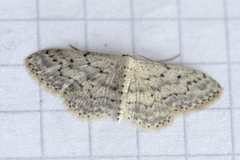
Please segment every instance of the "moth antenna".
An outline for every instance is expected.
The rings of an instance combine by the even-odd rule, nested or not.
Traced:
[[[159,61],[155,61],[153,62],[159,62],[160,63],[164,62],[171,61],[181,56],[181,54],[178,54],[178,55],[172,58],[164,60]],[[153,60],[150,59],[146,57],[139,54],[129,54],[129,55],[133,56],[131,55],[136,55],[144,58],[148,60],[153,61]],[[120,54],[116,54],[119,55],[120,55]],[[122,55],[123,54],[121,54],[121,55]]]
[[[75,47],[70,44],[68,45],[75,50],[79,50],[79,49]]]

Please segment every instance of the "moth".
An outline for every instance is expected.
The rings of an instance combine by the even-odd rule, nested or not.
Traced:
[[[168,125],[173,122],[174,118],[181,114],[185,114],[205,108],[220,98],[223,90],[221,86],[212,78],[203,72],[183,67],[175,66],[147,60],[135,60],[130,54],[124,54],[120,57],[113,55],[82,51],[76,49],[48,49],[39,51],[28,56],[25,60],[25,66],[29,73],[40,85],[53,94],[62,98],[66,106],[84,119],[90,119],[111,116],[115,118],[118,123],[123,119],[127,119],[141,127],[149,129],[158,129]]]

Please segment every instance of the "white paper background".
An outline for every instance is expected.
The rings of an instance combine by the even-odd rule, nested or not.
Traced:
[[[158,160],[162,159],[171,160],[240,160],[240,12],[240,0],[234,0],[0,0],[0,148],[0,159],[42,159],[53,160],[60,159],[64,160],[77,159],[83,160],[92,159],[108,160],[112,159],[123,160]],[[170,58],[180,53],[182,57],[171,62],[177,65],[186,66],[203,71],[210,75],[220,83],[224,89],[223,97],[216,104],[201,112],[184,117],[177,118],[174,124],[158,133],[148,133],[139,131],[130,124],[125,122],[118,124],[111,119],[94,123],[81,122],[64,108],[60,99],[53,96],[42,89],[28,75],[23,65],[23,59],[30,54],[40,49],[53,48],[70,48],[69,43],[82,50],[93,51],[112,54],[123,53],[137,53],[154,60],[160,60]]]

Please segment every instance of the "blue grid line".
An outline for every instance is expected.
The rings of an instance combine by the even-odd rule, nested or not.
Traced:
[[[231,136],[232,150],[232,154],[233,160],[235,160],[235,148],[234,139],[233,118],[233,112],[231,98],[231,77],[230,72],[231,74],[230,62],[229,47],[229,43],[228,36],[229,38],[228,31],[228,21],[227,14],[228,16],[227,9],[227,4],[226,0],[223,0],[224,14],[225,18],[224,20],[225,28],[225,32],[226,48],[227,55],[228,71],[228,78],[229,94],[230,111],[230,116],[231,132]]]

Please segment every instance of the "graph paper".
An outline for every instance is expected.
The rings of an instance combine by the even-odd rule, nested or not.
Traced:
[[[0,160],[24,159],[39,160],[93,160],[97,159],[104,160],[202,160],[240,160],[240,58],[240,0],[67,0],[0,0],[0,122]],[[181,52],[181,57],[169,63],[193,68],[207,73],[219,82],[224,89],[223,97],[215,104],[203,111],[185,116],[179,116],[172,125],[159,132],[142,132],[127,122],[117,124],[112,118],[92,123],[81,121],[75,117],[63,107],[62,100],[49,94],[35,83],[26,72],[23,63],[24,58],[36,51],[49,48],[70,48],[69,43],[81,50],[112,54],[122,53],[126,54],[137,53],[154,60],[164,60],[175,56]]]

